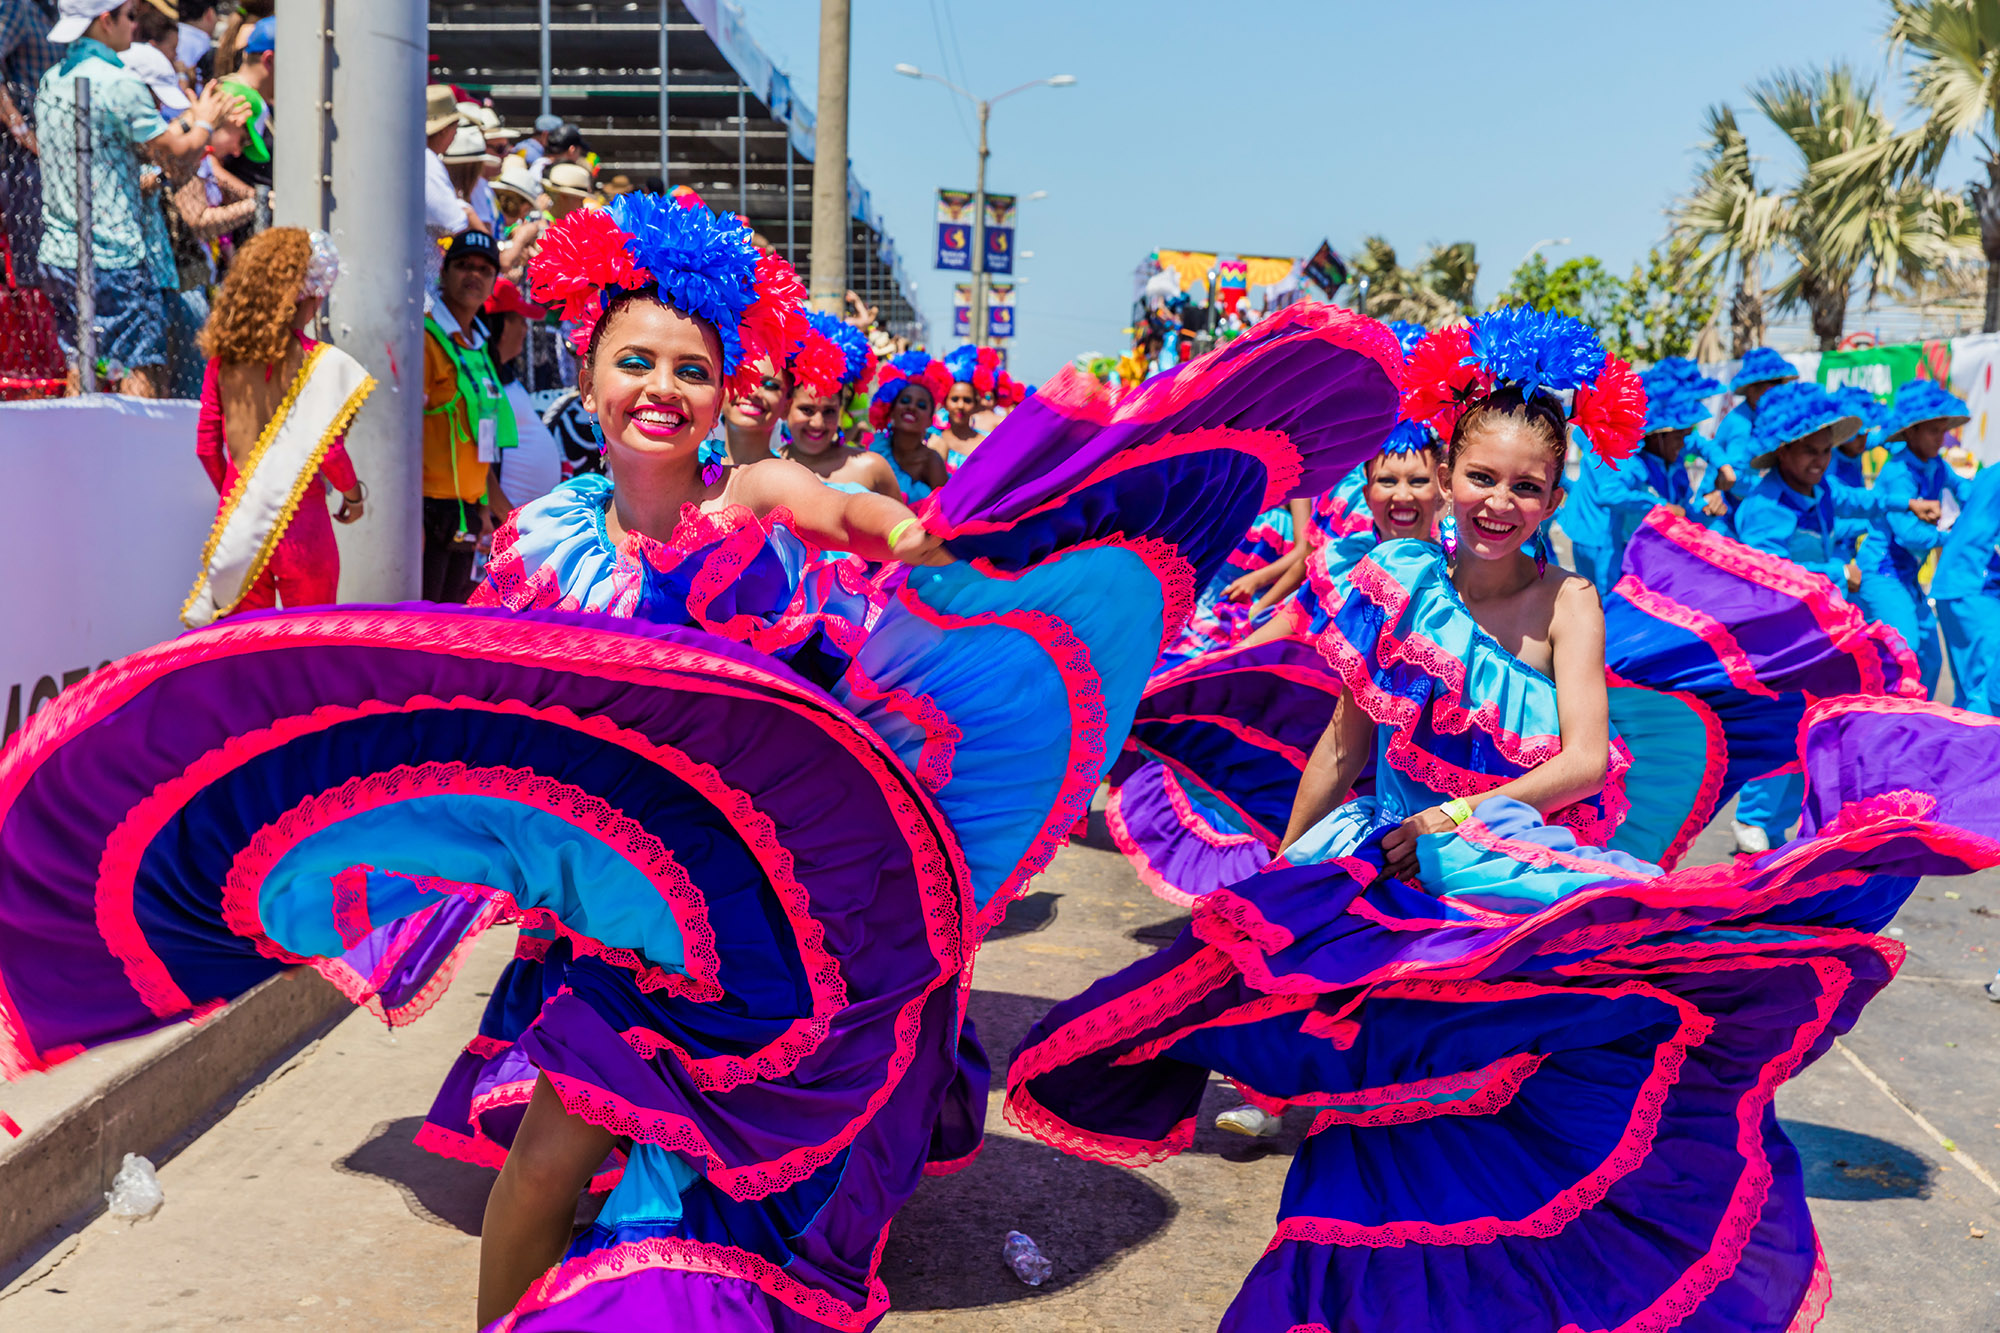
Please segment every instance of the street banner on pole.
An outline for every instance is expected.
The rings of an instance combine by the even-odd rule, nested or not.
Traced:
[[[989,286],[987,300],[987,337],[992,338],[1010,338],[1015,335],[1014,300],[1015,285],[1011,283],[996,283]]]
[[[1327,240],[1323,240],[1320,245],[1306,261],[1303,270],[1304,276],[1316,284],[1329,298],[1347,280],[1348,272],[1346,265]]]
[[[986,208],[985,229],[986,254],[985,270],[988,274],[1012,274],[1017,196],[990,194],[985,195]]]
[[[971,339],[971,320],[972,286],[968,284],[956,284],[953,291],[953,329],[954,337],[960,340]]]
[[[936,268],[969,272],[971,264],[973,194],[969,191],[939,189],[937,193],[937,245]]]

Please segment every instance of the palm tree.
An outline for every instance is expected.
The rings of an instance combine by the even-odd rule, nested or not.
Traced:
[[[1462,318],[1472,309],[1472,295],[1478,269],[1473,242],[1460,242],[1444,246],[1433,245],[1415,268],[1401,266],[1393,246],[1382,236],[1368,236],[1351,266],[1355,277],[1368,279],[1367,313],[1383,320],[1409,320],[1433,329]]]
[[[1740,357],[1763,342],[1762,262],[1774,242],[1783,200],[1777,195],[1759,186],[1748,145],[1729,106],[1717,105],[1707,111],[1704,130],[1708,143],[1693,189],[1669,209],[1675,257],[1701,271],[1725,271],[1734,262],[1738,267],[1738,281],[1731,302],[1732,355]]]
[[[1937,189],[1932,180],[1948,141],[1937,135],[1912,143],[1899,134],[1876,102],[1874,85],[1857,81],[1849,67],[1836,65],[1819,71],[1781,73],[1752,88],[1752,100],[1799,154],[1801,174],[1784,197],[1775,232],[1796,265],[1772,294],[1782,309],[1806,308],[1823,351],[1837,346],[1854,282],[1865,271],[1869,298],[1916,281],[1957,257],[1974,241],[1970,212],[1961,199]]]
[[[1980,245],[1987,262],[1984,331],[2000,331],[2000,0],[1890,0],[1891,18],[1886,35],[1892,55],[1903,54],[1910,60],[1911,101],[1928,116],[1923,138],[1947,140],[1970,135],[1979,142],[1988,182],[1971,186],[1968,193],[1978,221]],[[1882,155],[1912,157],[1926,146],[1913,136]]]

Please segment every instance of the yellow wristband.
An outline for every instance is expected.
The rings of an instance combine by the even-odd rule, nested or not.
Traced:
[[[888,536],[888,545],[891,552],[898,543],[904,532],[919,521],[917,517],[913,515],[900,522],[892,528]]]
[[[1472,808],[1464,798],[1454,798],[1438,807],[1452,820],[1454,825],[1461,825],[1472,818]]]

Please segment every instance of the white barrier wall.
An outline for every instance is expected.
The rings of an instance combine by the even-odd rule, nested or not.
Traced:
[[[217,505],[215,494],[194,454],[197,404],[100,395],[88,399],[0,404],[0,689],[5,736],[56,694],[109,661],[170,638],[182,629],[177,613],[194,582],[202,547]]]

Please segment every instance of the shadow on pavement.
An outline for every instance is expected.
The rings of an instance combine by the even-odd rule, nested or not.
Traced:
[[[1798,1121],[1783,1121],[1782,1127],[1798,1148],[1804,1167],[1805,1192],[1809,1198],[1850,1201],[1868,1201],[1895,1198],[1928,1198],[1933,1191],[1934,1166],[1919,1155],[1886,1140],[1830,1126]]]
[[[987,941],[1004,939],[1044,930],[1055,921],[1057,905],[1062,895],[1051,891],[1037,891],[1025,895],[1010,904],[1003,919],[986,934]]]
[[[881,1270],[895,1309],[903,1311],[975,1308],[1035,1298],[1065,1289],[1163,1230],[1177,1213],[1174,1201],[1136,1172],[1070,1157],[1038,1143],[990,1134],[978,1159],[956,1175],[927,1178],[893,1223]],[[1038,1289],[1023,1284],[1001,1261],[1002,1244],[1009,1229],[1030,1235],[1053,1264],[1052,1277]]]
[[[334,1169],[345,1174],[381,1179],[396,1188],[412,1214],[424,1221],[475,1236],[480,1234],[487,1197],[497,1174],[494,1170],[437,1156],[414,1145],[413,1139],[424,1120],[415,1116],[377,1123],[359,1147],[333,1164]]]

